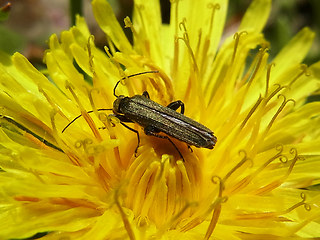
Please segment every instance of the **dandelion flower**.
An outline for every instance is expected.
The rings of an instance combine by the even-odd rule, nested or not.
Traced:
[[[46,71],[39,72],[19,53],[10,56],[0,53],[0,97],[1,113],[0,144],[0,199],[0,239],[25,238],[43,232],[41,239],[281,239],[313,239],[320,236],[320,195],[316,187],[320,178],[320,102],[307,102],[307,97],[319,90],[320,66],[319,62],[307,67],[301,63],[311,46],[314,35],[307,27],[303,29],[271,60],[269,56],[269,45],[261,32],[267,20],[271,6],[270,0],[254,0],[247,11],[236,33],[220,42],[227,10],[227,1],[172,1],[170,24],[162,24],[159,1],[135,1],[133,20],[125,18],[125,26],[133,32],[134,45],[127,40],[108,3],[103,0],[93,0],[92,5],[95,16],[107,39],[105,52],[96,48],[83,18],[78,17],[76,26],[62,33],[59,41],[56,35],[51,36],[45,57]],[[136,154],[137,134],[122,126],[119,120],[101,109],[112,108],[114,86],[120,78],[124,79],[117,89],[118,95],[133,96],[147,90],[152,100],[165,106],[175,100],[181,99],[186,105],[185,115],[203,124],[214,131],[218,141],[213,150],[193,147],[191,152],[185,143],[172,139],[184,159],[168,141],[145,135],[138,124],[126,123],[139,133],[141,142]],[[147,71],[158,71],[128,78],[126,76]]]

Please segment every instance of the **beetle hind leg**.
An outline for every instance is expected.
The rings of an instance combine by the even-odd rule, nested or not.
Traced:
[[[149,99],[150,99],[150,96],[148,92],[146,91],[144,91],[142,95],[143,96]]]
[[[187,144],[187,146],[190,152],[193,153],[193,150],[189,144]]]
[[[149,126],[145,128],[144,131],[146,135],[149,135],[163,139],[166,139],[172,144],[179,154],[183,161],[184,163],[185,161],[185,160],[182,154],[178,148],[171,139],[167,136],[164,136],[157,133],[161,131],[159,130],[158,129],[151,126]]]

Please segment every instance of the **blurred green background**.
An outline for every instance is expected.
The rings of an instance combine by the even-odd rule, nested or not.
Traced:
[[[11,7],[4,7],[5,11],[1,11],[0,18],[0,50],[7,52],[11,54],[16,51],[22,52],[31,62],[37,66],[41,66],[42,62],[43,52],[47,48],[46,41],[52,33],[58,33],[69,28],[74,22],[75,12],[85,16],[89,25],[90,29],[95,36],[96,44],[102,47],[105,43],[104,35],[96,24],[91,10],[90,1],[72,0],[68,1],[64,0],[11,0]],[[320,0],[274,0],[271,15],[264,32],[266,37],[271,43],[270,55],[275,55],[303,26],[308,26],[316,32],[317,36],[311,51],[305,61],[306,64],[310,64],[320,59],[320,43],[319,39],[320,19]],[[252,0],[229,0],[229,9],[226,27],[226,32],[234,32],[251,1]],[[122,26],[124,17],[132,15],[131,14],[133,4],[133,0],[109,0]],[[169,19],[170,5],[169,0],[161,0],[161,5],[163,12],[163,21],[168,23]],[[0,0],[0,6],[7,6],[8,1]],[[125,32],[130,34],[130,30]]]

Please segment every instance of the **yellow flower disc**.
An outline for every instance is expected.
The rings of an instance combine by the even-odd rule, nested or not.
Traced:
[[[178,239],[246,239],[315,239],[320,236],[320,195],[318,187],[320,176],[320,102],[308,102],[308,97],[320,91],[320,62],[307,66],[301,63],[312,45],[314,34],[307,28],[302,29],[272,60],[269,56],[270,46],[261,32],[268,18],[271,7],[271,0],[254,0],[234,33],[222,37],[228,2],[224,0],[212,1],[171,0],[170,24],[162,24],[159,0],[135,0],[133,19],[125,18],[124,23],[133,36],[133,45],[128,41],[109,4],[104,0],[92,0],[92,6],[97,22],[106,35],[106,46],[104,51],[96,47],[83,18],[79,17],[75,26],[57,36],[52,34],[44,60],[48,68],[41,72],[31,65],[25,57],[16,52],[12,57],[0,52],[0,209],[0,239],[23,239],[41,233],[41,239],[135,239],[139,240]],[[131,97],[148,91],[151,100],[165,106],[179,99],[185,104],[185,115],[211,129],[218,138],[214,149],[197,148],[173,138],[174,145],[167,140],[146,135],[142,127],[134,123],[124,123],[119,116],[112,115],[115,84],[121,79],[115,94]],[[139,133],[140,141],[136,154],[137,134],[121,124],[124,124]]]

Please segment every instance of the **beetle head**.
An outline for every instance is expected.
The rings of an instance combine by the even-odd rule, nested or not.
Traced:
[[[121,101],[126,97],[123,95],[121,95],[117,97],[117,98],[113,103],[113,112],[116,114],[121,114],[122,112],[120,108]]]

